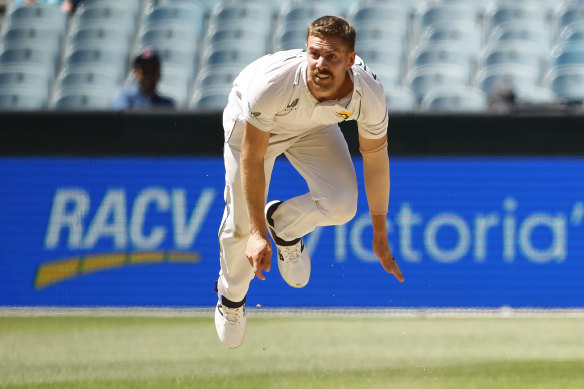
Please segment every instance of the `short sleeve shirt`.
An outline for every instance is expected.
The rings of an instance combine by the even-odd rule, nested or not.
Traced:
[[[388,115],[385,97],[382,85],[375,75],[358,56],[350,72],[354,85],[353,93],[338,100],[320,102],[313,96],[308,87],[306,76],[307,62],[304,50],[290,50],[275,53],[260,58],[246,67],[235,80],[225,112],[226,117],[234,124],[236,120],[245,120],[261,130],[287,138],[297,136],[307,131],[328,126],[347,120],[357,120],[359,135],[371,139],[379,139],[387,133]]]

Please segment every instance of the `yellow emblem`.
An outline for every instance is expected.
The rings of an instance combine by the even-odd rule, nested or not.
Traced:
[[[352,114],[352,113],[344,111],[342,111],[336,114],[341,117],[345,120],[348,120],[349,118]]]

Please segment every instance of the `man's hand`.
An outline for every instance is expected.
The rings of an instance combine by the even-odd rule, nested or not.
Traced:
[[[374,253],[377,257],[381,263],[383,267],[388,273],[393,274],[397,278],[399,282],[403,282],[404,278],[398,265],[390,250],[387,238],[383,239],[374,239],[372,244]]]
[[[265,276],[263,275],[262,270],[268,272],[270,271],[272,250],[271,243],[267,237],[257,233],[255,234],[251,234],[248,240],[245,252],[245,254],[256,276],[261,280],[265,280]]]

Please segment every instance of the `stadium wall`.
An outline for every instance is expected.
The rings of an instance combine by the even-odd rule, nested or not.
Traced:
[[[584,307],[584,116],[542,113],[526,115],[393,115],[390,121],[390,144],[392,184],[388,230],[392,249],[401,264],[407,282],[400,284],[384,272],[370,250],[371,231],[365,195],[360,195],[357,216],[345,226],[318,228],[305,240],[314,260],[311,283],[301,291],[286,286],[274,266],[266,281],[253,280],[248,303],[268,307],[556,307]],[[223,210],[223,182],[221,117],[216,113],[47,113],[1,113],[0,150],[0,306],[138,306],[203,307],[214,305],[213,284],[218,272],[218,245],[216,235]],[[269,199],[284,198],[305,192],[307,186],[285,159],[278,159]],[[350,122],[342,127],[352,151],[357,151],[354,127]],[[361,192],[364,193],[361,158],[353,153]]]

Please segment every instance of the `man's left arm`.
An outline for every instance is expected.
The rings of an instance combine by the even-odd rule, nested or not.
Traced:
[[[387,136],[377,139],[371,139],[365,138],[359,135],[360,149],[363,158],[364,180],[369,208],[372,220],[373,232],[373,240],[372,244],[374,252],[387,272],[394,275],[401,283],[405,280],[398,265],[390,250],[388,240],[386,225],[386,215],[388,210],[390,186],[390,178],[389,159],[387,149]]]

